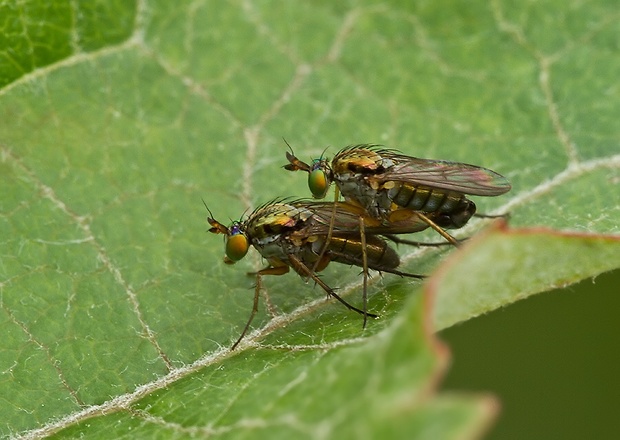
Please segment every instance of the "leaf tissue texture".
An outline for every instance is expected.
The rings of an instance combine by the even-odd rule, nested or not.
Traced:
[[[527,297],[620,267],[620,192],[618,12],[616,2],[509,2],[505,1],[387,2],[153,1],[3,1],[0,10],[0,437],[177,438],[477,438],[487,430],[499,408],[491,396],[439,393],[437,389],[448,363],[448,349],[435,339],[434,331]],[[286,147],[284,137],[304,161],[356,143],[380,143],[412,156],[477,164],[506,175],[514,189],[500,197],[474,198],[480,213],[510,213],[508,224],[475,218],[455,235],[470,238],[462,249],[399,247],[403,271],[432,275],[424,282],[374,273],[369,287],[369,309],[381,316],[362,329],[361,319],[294,274],[265,278],[257,316],[237,351],[229,351],[250,314],[255,279],[246,275],[265,266],[254,250],[233,267],[222,263],[223,241],[208,232],[203,199],[219,221],[239,220],[248,210],[277,197],[309,197],[305,176],[283,170]],[[361,306],[360,269],[332,263],[320,276],[352,304]],[[426,231],[410,238],[437,242],[438,236]]]

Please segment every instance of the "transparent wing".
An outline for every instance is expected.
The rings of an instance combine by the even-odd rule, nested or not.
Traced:
[[[381,184],[392,181],[401,182],[413,185],[421,185],[429,187],[450,190],[468,195],[495,196],[505,193],[511,189],[509,182],[501,175],[491,170],[481,167],[462,163],[438,160],[423,159],[401,154],[395,150],[386,149],[376,145],[353,145],[341,150],[334,158],[334,168],[338,170],[352,168],[362,170],[368,180]]]
[[[298,202],[294,205],[311,211],[313,215],[299,232],[309,235],[327,235],[333,218],[333,236],[359,236],[360,228],[360,216],[364,221],[364,230],[367,235],[377,235],[419,232],[427,228],[428,224],[413,211],[403,210],[403,215],[397,221],[387,222],[369,217],[361,207],[345,202],[309,202]]]
[[[493,196],[504,194],[510,190],[511,186],[505,177],[491,170],[481,167],[462,163],[445,161],[420,159],[383,150],[382,155],[393,161],[394,165],[382,173],[377,174],[369,178],[381,182],[396,181],[455,191],[468,195]]]

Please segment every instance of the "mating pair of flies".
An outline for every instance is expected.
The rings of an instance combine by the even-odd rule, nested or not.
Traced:
[[[378,317],[367,311],[367,282],[369,269],[414,278],[424,277],[397,270],[400,263],[398,255],[388,242],[422,245],[428,244],[401,239],[398,235],[418,232],[431,227],[447,240],[429,245],[451,244],[457,246],[459,242],[445,230],[462,228],[476,212],[476,206],[467,196],[498,196],[512,189],[509,183],[502,175],[485,168],[456,162],[422,159],[404,155],[377,145],[364,144],[346,147],[335,155],[331,162],[322,157],[307,164],[298,159],[292,151],[285,153],[289,163],[283,167],[290,171],[304,171],[308,173],[308,185],[315,199],[323,199],[332,183],[336,183],[335,202],[321,202],[306,200],[277,199],[256,208],[245,220],[235,221],[228,227],[217,221],[209,211],[210,232],[225,235],[225,263],[232,264],[242,259],[252,244],[270,265],[257,272],[253,309],[242,334],[232,347],[236,347],[245,335],[257,310],[263,275],[282,275],[292,269],[305,279],[311,279],[327,293],[351,310],[364,315],[364,327],[368,317]],[[353,306],[342,298],[316,274],[331,262],[335,262],[362,267],[364,276],[362,309]],[[340,193],[345,198],[344,202],[338,201]]]

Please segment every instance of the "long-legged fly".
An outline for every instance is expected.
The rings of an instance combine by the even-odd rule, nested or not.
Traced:
[[[210,232],[225,235],[225,263],[232,264],[241,260],[252,245],[267,261],[269,266],[256,272],[256,284],[252,311],[239,339],[232,345],[233,350],[245,336],[258,309],[259,296],[263,275],[281,275],[287,273],[291,268],[302,277],[311,279],[327,293],[351,310],[364,315],[364,326],[367,318],[377,316],[367,312],[367,285],[368,269],[414,278],[423,278],[422,275],[410,274],[397,269],[400,263],[399,256],[382,235],[392,240],[392,234],[415,232],[426,228],[427,224],[414,213],[404,215],[387,228],[381,222],[371,218],[359,219],[365,217],[364,210],[358,206],[345,203],[276,200],[257,207],[244,221],[234,221],[227,227],[215,219],[208,207]],[[362,267],[364,275],[363,310],[351,305],[342,298],[316,274],[331,262],[342,263]]]
[[[380,220],[386,227],[408,210],[417,212],[420,218],[455,246],[459,243],[444,229],[458,229],[465,225],[476,212],[476,205],[467,196],[497,196],[507,192],[512,188],[506,178],[491,170],[478,166],[455,162],[424,159],[404,155],[394,150],[386,149],[378,145],[362,144],[347,147],[338,152],[330,162],[322,157],[307,164],[298,159],[292,151],[285,154],[289,162],[284,168],[291,171],[302,170],[308,172],[308,184],[314,198],[324,198],[332,182],[337,185],[336,200],[340,191],[347,202],[359,205],[365,210],[367,217]]]

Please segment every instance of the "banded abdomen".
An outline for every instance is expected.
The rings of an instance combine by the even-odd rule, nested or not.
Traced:
[[[383,270],[388,271],[394,270],[399,266],[400,262],[399,256],[394,249],[390,247],[386,241],[379,237],[374,235],[365,235],[366,245],[364,249],[360,237],[346,237],[332,236],[329,243],[326,253],[331,261],[363,267],[363,252],[366,251],[367,266],[371,269],[379,271]],[[317,246],[323,246],[322,242]]]
[[[429,213],[436,213],[435,223],[438,225],[445,228],[459,228],[465,225],[476,212],[476,205],[462,193],[441,189],[433,188],[401,182],[391,182],[393,186],[384,184],[384,190],[391,207],[392,203],[400,208],[402,208]]]

